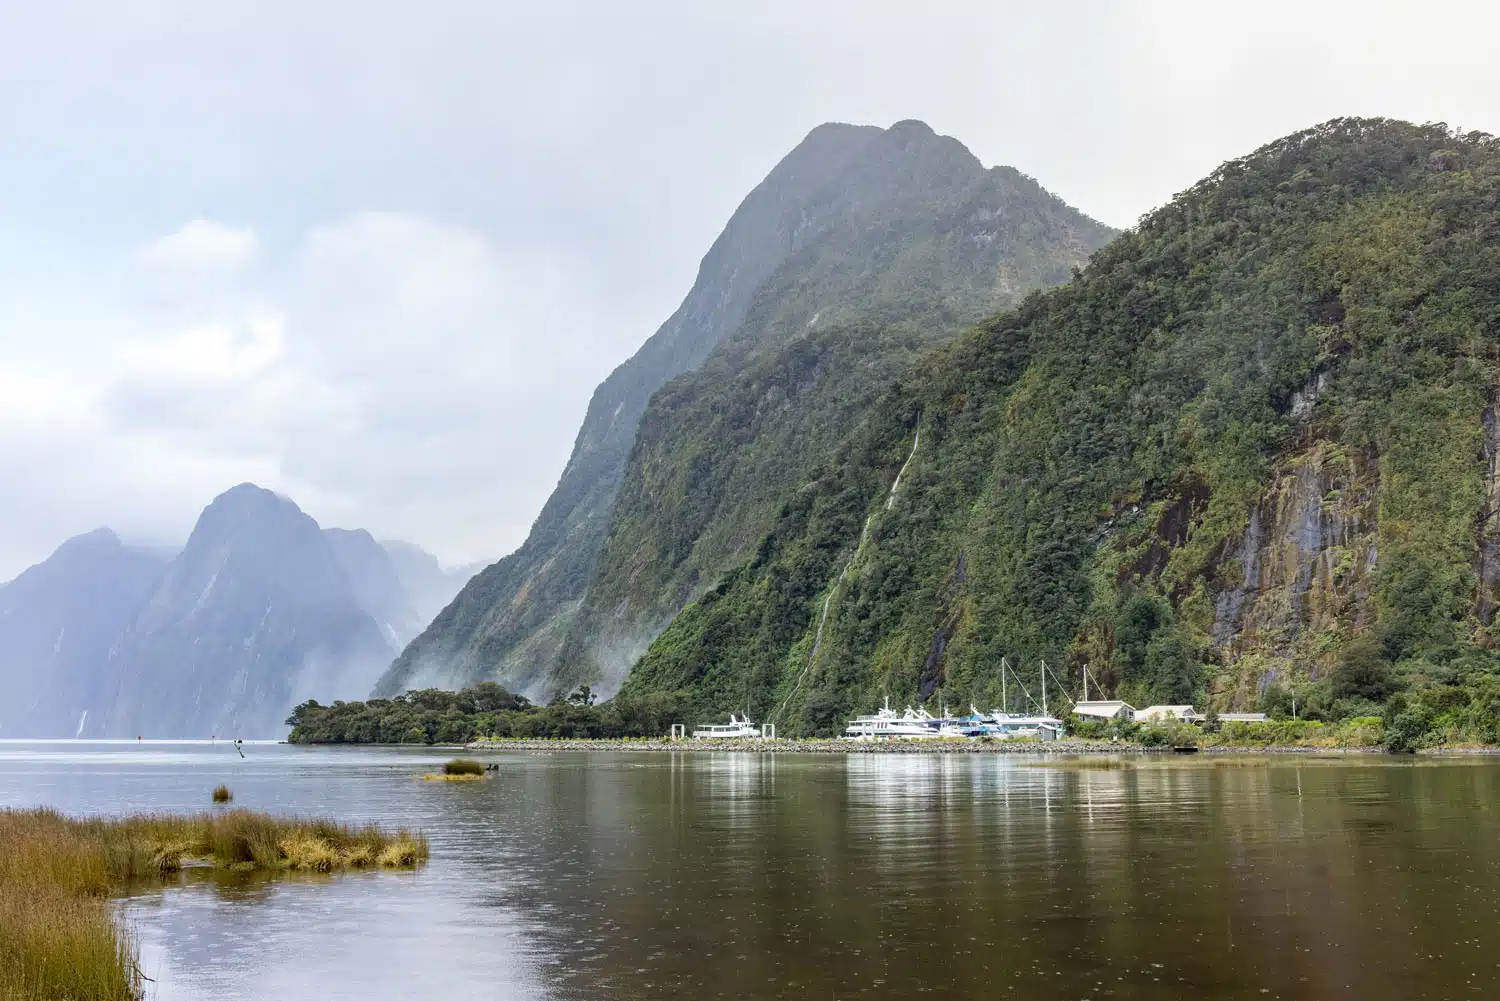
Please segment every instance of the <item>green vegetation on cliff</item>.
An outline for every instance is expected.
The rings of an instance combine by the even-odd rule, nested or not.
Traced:
[[[856,413],[841,413],[833,459],[779,490],[779,511],[748,557],[673,621],[632,671],[624,693],[683,692],[699,713],[746,710],[793,733],[826,733],[882,697],[998,705],[1001,657],[1079,678],[1084,663],[1107,691],[1139,703],[1194,700],[1224,709],[1297,702],[1299,715],[1334,720],[1394,712],[1419,741],[1492,740],[1497,676],[1491,628],[1500,572],[1495,394],[1500,336],[1500,149],[1491,137],[1380,120],[1339,120],[1283,139],[1220,169],[1107,247],[1066,287],[1038,295],[925,357]],[[736,447],[711,420],[679,453],[710,456]]]
[[[869,407],[883,385],[918,354],[1034,289],[1062,281],[1114,232],[1081,214],[1010,167],[985,168],[963,145],[917,122],[901,122],[885,130],[826,124],[815,130],[748,196],[702,263],[698,279],[677,313],[597,390],[567,468],[521,550],[478,575],[394,664],[376,691],[388,696],[419,684],[470,685],[488,679],[533,696],[546,698],[589,680],[610,691],[667,620],[723,572],[743,561],[772,524],[781,496],[827,459],[851,418]]]

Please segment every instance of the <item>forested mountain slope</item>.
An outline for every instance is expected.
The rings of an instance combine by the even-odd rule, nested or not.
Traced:
[[[1101,251],[1069,286],[1037,295],[923,359],[849,424],[835,459],[784,493],[776,520],[751,557],[674,620],[630,674],[625,692],[687,691],[700,711],[746,710],[791,732],[828,732],[885,696],[998,705],[1001,656],[1032,671],[1043,657],[1074,684],[1085,662],[1107,691],[1138,702],[1203,700],[1225,710],[1299,695],[1302,711],[1333,716],[1375,711],[1392,695],[1477,733],[1500,703],[1493,620],[1500,581],[1500,423],[1494,410],[1500,355],[1500,149],[1491,137],[1381,120],[1340,120],[1285,138],[1222,168]]]
[[[697,282],[677,314],[598,390],[564,476],[521,550],[477,576],[392,667],[377,690],[389,694],[421,682],[459,686],[490,678],[540,698],[587,678],[615,687],[628,663],[672,613],[767,527],[777,491],[801,475],[801,466],[723,455],[725,448],[783,449],[799,429],[813,435],[796,441],[810,462],[825,458],[834,420],[910,359],[913,349],[943,339],[1030,289],[1062,280],[1111,234],[1009,168],[986,169],[961,144],[913,121],[882,130],[827,124],[814,131],[746,200],[705,259]],[[606,539],[637,530],[669,563],[660,577],[631,588],[637,602],[614,615],[621,589],[610,584],[597,600],[589,597]],[[732,400],[740,424],[764,405],[797,412],[760,429],[742,427],[734,441],[703,437],[703,420],[723,421],[721,402]],[[656,498],[651,478],[661,475],[678,494],[700,495],[697,461],[731,459],[709,474],[716,494],[684,521],[678,497]],[[693,553],[682,553],[678,539],[689,531],[713,536]],[[611,518],[622,480],[630,494],[624,523]],[[737,480],[755,480],[759,496],[729,498]],[[629,572],[617,551],[606,558],[611,576]],[[704,367],[667,387],[660,403],[645,404],[669,379]],[[643,415],[648,438],[631,453]],[[656,472],[653,460],[664,456],[673,470]],[[600,614],[600,601],[611,602],[608,622]]]

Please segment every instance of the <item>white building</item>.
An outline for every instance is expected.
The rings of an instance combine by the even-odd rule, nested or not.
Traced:
[[[1109,720],[1118,720],[1129,721],[1134,719],[1136,715],[1134,708],[1119,700],[1095,700],[1075,703],[1072,708],[1072,713],[1079,716]]]
[[[1220,723],[1238,722],[1245,723],[1249,723],[1268,722],[1268,716],[1264,713],[1221,713],[1218,717]]]
[[[1135,722],[1152,722],[1166,720],[1197,723],[1203,721],[1205,717],[1195,711],[1194,705],[1154,705],[1135,712]]]

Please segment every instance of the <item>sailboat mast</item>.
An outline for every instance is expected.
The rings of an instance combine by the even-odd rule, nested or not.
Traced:
[[[1083,679],[1083,687],[1084,701],[1088,701],[1088,673],[1087,664],[1084,664],[1082,669]]]
[[[1006,658],[1002,656],[1002,713],[1008,713],[1007,694],[1007,682],[1006,678],[1007,662]]]
[[[1043,716],[1047,715],[1046,680],[1046,668],[1045,661],[1041,661],[1041,688]]]

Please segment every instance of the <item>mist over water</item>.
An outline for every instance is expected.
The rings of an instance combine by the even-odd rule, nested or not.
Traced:
[[[250,744],[242,761],[229,744],[0,743],[0,806],[49,804],[76,813],[208,808],[211,787],[226,781],[238,806],[421,826],[432,835],[432,862],[421,872],[268,879],[188,872],[177,886],[145,886],[121,904],[137,933],[155,998],[579,998],[1055,997],[1060,998],[1458,998],[1494,990],[1500,937],[1500,764],[1489,760],[1135,759],[1119,767],[1043,767],[1016,756],[505,753],[497,777],[464,785],[413,781],[448,754],[428,749],[339,749]]]

